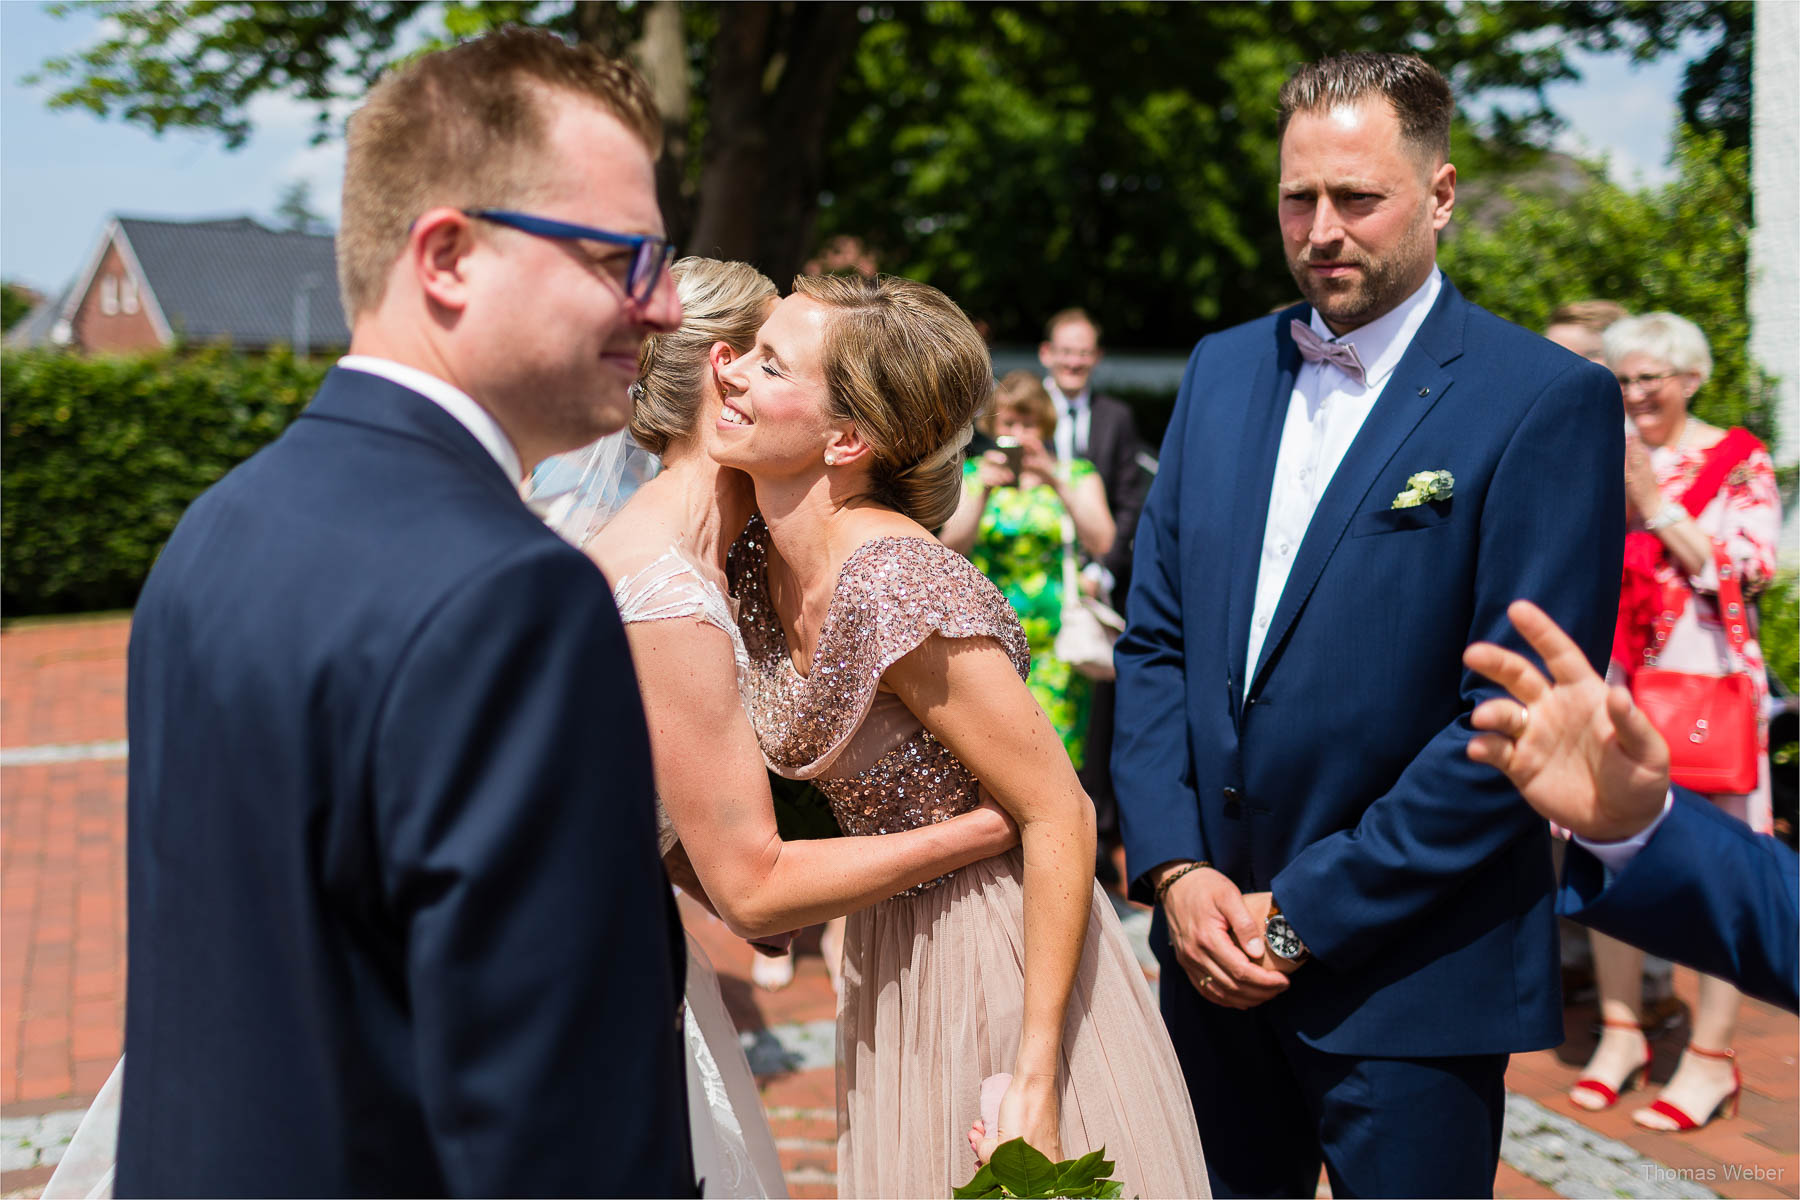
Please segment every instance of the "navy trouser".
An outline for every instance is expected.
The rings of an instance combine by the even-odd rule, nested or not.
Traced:
[[[1215,1197],[1313,1197],[1322,1161],[1335,1197],[1491,1197],[1501,1144],[1507,1054],[1420,1058],[1375,1058],[1330,1054],[1307,1045],[1260,1008],[1244,1011],[1222,1008],[1201,997],[1175,962],[1158,912],[1151,941],[1162,964],[1161,1008],[1192,1096]]]

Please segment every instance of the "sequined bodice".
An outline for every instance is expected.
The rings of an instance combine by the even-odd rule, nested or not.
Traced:
[[[830,801],[840,826],[851,835],[893,832],[942,821],[978,805],[978,783],[968,769],[918,721],[894,694],[877,689],[882,675],[891,665],[932,636],[994,638],[1023,678],[1029,670],[1029,652],[1017,619],[999,592],[963,557],[930,538],[880,537],[862,545],[849,556],[839,573],[808,675],[799,675],[767,587],[767,529],[754,519],[732,551],[728,571],[748,661],[742,692],[769,768],[789,777],[812,779]]]

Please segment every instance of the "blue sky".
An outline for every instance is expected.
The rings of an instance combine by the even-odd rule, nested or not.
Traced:
[[[310,146],[312,107],[281,99],[263,99],[254,106],[255,132],[243,150],[226,152],[215,134],[171,133],[159,139],[138,127],[80,112],[51,112],[43,103],[49,89],[20,83],[44,59],[91,43],[98,19],[81,13],[60,20],[47,15],[36,0],[0,0],[0,276],[58,291],[81,269],[109,215],[120,212],[136,215],[184,217],[272,213],[282,189],[297,179],[311,183],[314,207],[335,221],[342,160],[341,145]],[[1659,183],[1669,175],[1665,164],[1683,63],[1678,56],[1636,69],[1621,56],[1578,56],[1583,81],[1551,90],[1552,104],[1569,123],[1562,144],[1580,152],[1608,155],[1615,179]]]

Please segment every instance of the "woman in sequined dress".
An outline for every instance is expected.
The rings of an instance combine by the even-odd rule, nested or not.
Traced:
[[[863,840],[850,851],[824,842],[783,842],[778,834],[766,774],[738,694],[737,672],[743,653],[730,604],[721,589],[725,552],[748,518],[751,500],[747,478],[721,468],[705,453],[720,406],[715,371],[747,346],[776,296],[774,285],[746,264],[684,258],[672,271],[685,312],[680,329],[651,339],[643,353],[631,435],[636,444],[662,457],[663,467],[584,547],[611,579],[632,650],[652,742],[661,848],[672,874],[741,936],[753,938],[795,929],[845,912],[1014,844],[1016,837],[1004,815],[988,806],[957,823],[891,838]],[[686,995],[690,1121],[696,1169],[708,1196],[784,1196],[780,1164],[748,1065],[705,952],[690,937]]]
[[[847,934],[839,1028],[839,1195],[943,1196],[968,1179],[996,1141],[1020,1135],[1053,1158],[1104,1148],[1130,1195],[1205,1196],[1208,1183],[1188,1091],[1153,999],[1111,907],[1092,880],[1093,812],[1054,730],[1023,681],[1030,665],[1024,634],[1004,598],[968,561],[930,536],[958,504],[962,445],[993,380],[985,346],[962,312],[937,290],[905,280],[803,276],[763,326],[751,351],[718,371],[726,395],[712,455],[752,477],[758,511],[727,563],[749,665],[745,697],[765,761],[785,776],[814,779],[851,836],[925,827],[969,810],[984,785],[1018,821],[1022,846],[855,912]],[[1009,1074],[995,1130],[975,1125],[984,1078]]]

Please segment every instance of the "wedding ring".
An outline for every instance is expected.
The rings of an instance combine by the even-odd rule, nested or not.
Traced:
[[[1516,739],[1524,736],[1530,724],[1531,712],[1529,708],[1521,706],[1519,719],[1514,737]]]
[[[1200,989],[1204,990],[1212,985],[1214,981],[1210,975],[1203,975],[1199,984]]]

